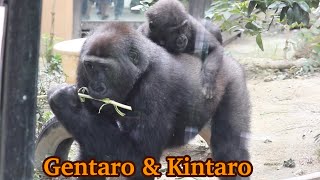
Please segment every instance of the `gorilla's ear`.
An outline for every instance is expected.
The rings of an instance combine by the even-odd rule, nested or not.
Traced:
[[[143,48],[139,46],[137,46],[133,45],[137,43],[137,42],[132,44],[128,53],[128,56],[131,62],[142,72],[146,71],[149,65],[149,61],[148,56],[147,58],[145,53],[144,55],[144,50]]]
[[[135,48],[131,48],[129,51],[129,55],[128,55],[131,61],[134,65],[137,65],[139,62],[139,53],[137,49]]]

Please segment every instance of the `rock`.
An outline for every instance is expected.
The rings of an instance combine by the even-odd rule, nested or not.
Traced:
[[[270,82],[274,80],[272,77],[266,77],[265,79],[264,77],[264,82]]]
[[[307,157],[307,164],[313,164],[313,160],[310,156],[308,159]]]
[[[290,158],[289,160],[285,161],[284,160],[283,166],[289,168],[294,168],[295,167],[295,163],[293,159]]]
[[[279,170],[284,166],[282,165],[281,165],[277,167],[277,170]]]
[[[284,74],[282,74],[278,76],[277,79],[282,80],[284,80],[288,77]]]
[[[266,139],[264,142],[264,143],[268,144],[266,143],[270,143],[273,142],[269,139]]]
[[[301,169],[297,170],[294,174],[296,176],[300,176],[304,175],[304,171]]]

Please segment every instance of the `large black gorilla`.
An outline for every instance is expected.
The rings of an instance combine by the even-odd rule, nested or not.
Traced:
[[[97,161],[128,160],[135,163],[138,171],[135,177],[128,178],[139,180],[152,178],[143,176],[139,171],[141,168],[143,159],[149,155],[159,160],[164,149],[186,143],[197,134],[207,122],[212,120],[212,136],[211,141],[214,160],[248,160],[249,156],[244,135],[249,132],[249,104],[247,88],[243,70],[233,59],[225,57],[219,72],[215,78],[216,90],[214,100],[206,99],[201,92],[201,60],[190,55],[184,54],[173,56],[161,47],[155,44],[140,33],[123,24],[117,23],[112,23],[103,26],[90,35],[83,46],[81,53],[76,86],[67,86],[48,92],[49,104],[56,117],[73,136],[80,146],[80,160],[96,159]],[[109,98],[124,104],[131,105],[134,111],[128,111],[124,117],[120,117],[111,106],[103,109],[101,113],[97,113],[101,104],[93,101],[88,101],[81,103],[77,95],[77,90],[81,87],[88,87],[90,95],[96,98]],[[101,179],[97,177],[93,179]]]

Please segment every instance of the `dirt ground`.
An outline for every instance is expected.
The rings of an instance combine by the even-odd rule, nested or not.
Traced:
[[[250,92],[252,105],[251,134],[250,148],[251,158],[254,167],[254,171],[252,175],[252,179],[282,179],[320,171],[320,144],[315,143],[314,138],[320,131],[320,74],[316,73],[309,76],[299,76],[298,79],[287,79],[283,76],[270,82],[265,82],[266,78],[274,75],[264,75],[248,81],[248,87]],[[245,38],[239,39],[228,46],[226,49],[243,64],[247,64],[253,59],[258,62],[264,58],[276,60],[283,60],[284,54],[285,40],[296,38],[296,32],[292,32],[287,34],[274,34],[264,37],[265,52],[260,51],[256,46],[254,38]],[[295,164],[295,168],[287,168],[282,166],[284,162],[290,159],[294,160]]]
[[[252,104],[252,130],[250,146],[251,157],[254,168],[253,179],[280,179],[320,171],[320,145],[315,143],[314,138],[320,131],[320,74],[316,74],[308,79],[291,79],[279,81],[267,82],[262,82],[258,80],[249,81],[249,86]],[[295,168],[288,168],[282,167],[284,161],[293,159],[296,165]]]
[[[269,82],[265,82],[266,77],[273,77],[274,74],[263,73],[261,74],[249,74],[248,86],[250,93],[252,106],[251,129],[251,134],[249,148],[254,169],[251,175],[252,179],[264,180],[275,179],[284,179],[303,175],[316,172],[320,172],[320,143],[316,143],[314,137],[320,133],[320,73],[316,73],[309,76],[301,76],[296,79],[279,78],[275,78]],[[294,33],[282,35],[271,35],[264,38],[265,48],[265,52],[260,51],[255,43],[255,39],[246,37],[238,39],[226,47],[226,50],[242,64],[248,68],[253,61],[261,61],[266,59],[279,60],[283,60],[283,49],[285,46],[285,40],[294,37]],[[203,159],[208,155],[209,151],[206,147],[205,143],[199,137],[190,144],[180,149],[170,151],[165,155],[183,155],[187,154],[191,155],[193,159]],[[283,166],[284,162],[291,159],[294,161],[295,166],[291,168]],[[162,179],[171,179],[164,176]],[[196,178],[199,179],[209,179],[207,178]]]

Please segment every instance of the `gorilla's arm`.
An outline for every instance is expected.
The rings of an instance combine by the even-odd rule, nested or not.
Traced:
[[[75,86],[71,86],[66,84],[63,84],[50,89],[48,92],[48,101],[51,109],[57,118],[63,125],[67,130],[69,132],[72,134],[79,134],[83,132],[86,132],[88,128],[90,123],[87,120],[90,115],[82,106],[80,103],[80,100],[77,95],[76,88]]]
[[[137,30],[139,32],[143,34],[144,36],[149,38],[149,34],[150,32],[148,22],[145,22],[139,26]]]
[[[163,150],[165,147],[169,138],[171,127],[162,122],[164,121],[173,121],[168,115],[168,119],[159,119],[161,116],[161,111],[164,107],[157,101],[147,98],[145,103],[152,107],[158,107],[149,112],[133,113],[129,113],[124,117],[119,117],[119,120],[121,128],[119,128],[115,121],[104,114],[103,116],[87,111],[85,106],[79,100],[75,86],[64,86],[49,94],[49,103],[53,112],[70,134],[79,142],[81,149],[81,160],[89,160],[93,158],[97,160],[108,160],[108,156],[111,160],[130,161],[134,162],[138,171],[136,179],[143,176],[139,172],[142,166],[142,160],[146,157],[151,156],[159,160]],[[158,127],[161,130],[153,130]],[[136,109],[141,109],[138,105]]]
[[[203,63],[201,73],[201,77],[203,93],[205,94],[206,98],[212,99],[215,95],[215,82],[217,74],[218,74],[224,59],[223,57],[224,55],[224,51],[222,46],[217,44],[215,44],[211,50],[212,51],[208,54]]]

